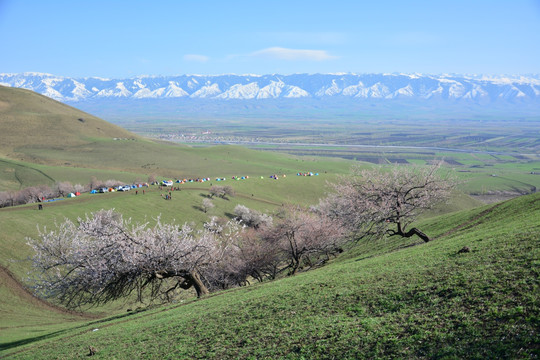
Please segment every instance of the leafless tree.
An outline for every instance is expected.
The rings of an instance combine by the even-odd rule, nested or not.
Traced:
[[[226,194],[225,193],[223,189],[223,186],[211,186],[209,190],[209,193],[211,198],[215,196],[222,197]]]
[[[205,214],[207,211],[215,207],[215,206],[211,200],[207,198],[204,198],[202,201],[202,208]]]
[[[228,185],[224,186],[223,190],[225,194],[225,196],[233,197],[237,194],[236,193],[234,189],[234,188]]]
[[[5,192],[0,192],[0,207],[5,207],[12,206],[14,205],[15,197],[16,197],[14,191],[3,191]]]
[[[6,206],[13,206],[15,205],[15,201],[17,197],[17,192],[13,191],[6,191],[5,194],[6,203],[9,205]]]
[[[125,184],[124,183],[120,181],[114,179],[110,179],[105,181],[104,185],[109,188],[114,187],[121,185]]]
[[[49,186],[45,185],[36,186],[28,187],[18,191],[14,191],[4,192],[0,193],[0,207],[12,206],[30,203],[39,202],[44,198],[49,198],[55,195],[53,191]]]
[[[439,175],[440,163],[429,167],[407,166],[395,166],[388,171],[380,170],[364,170],[354,169],[351,175],[343,178],[333,185],[335,192],[319,204],[320,211],[331,218],[340,220],[346,226],[351,229],[356,237],[389,235],[394,236],[409,237],[416,235],[426,242],[431,240],[425,233],[414,227],[407,230],[408,226],[412,224],[422,212],[433,207],[448,198],[456,182],[448,175]]]
[[[154,227],[133,223],[112,210],[101,210],[83,219],[79,218],[77,224],[67,219],[52,231],[40,230],[39,239],[29,239],[28,243],[35,251],[32,261],[35,271],[36,291],[45,296],[57,298],[60,302],[71,308],[89,304],[99,304],[127,296],[135,292],[141,302],[144,297],[168,299],[176,289],[194,289],[199,297],[209,292],[208,287],[221,287],[219,273],[239,249],[234,245],[241,229],[235,222],[229,222],[225,225],[197,231],[188,226],[179,227],[173,224],[163,224],[158,220]]]

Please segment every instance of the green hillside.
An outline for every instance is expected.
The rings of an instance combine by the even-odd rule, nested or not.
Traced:
[[[88,144],[92,138],[127,138],[134,139],[139,137],[130,132],[84,112],[28,90],[0,86],[0,132],[2,140],[0,144],[0,154],[18,159],[23,155],[25,160],[30,160],[23,150],[28,147],[35,147],[39,148],[48,147],[58,148]]]
[[[153,223],[158,215],[164,222],[195,223],[198,227],[211,216],[226,217],[233,213],[234,208],[238,203],[263,212],[272,212],[283,203],[296,203],[308,205],[317,203],[319,198],[323,197],[326,190],[326,182],[335,180],[336,174],[322,174],[312,177],[288,176],[279,180],[274,180],[266,176],[251,177],[247,180],[234,181],[230,179],[220,184],[232,186],[236,191],[236,196],[226,199],[213,198],[215,208],[206,213],[201,210],[202,201],[208,194],[208,190],[213,182],[195,183],[180,185],[182,190],[174,192],[172,201],[165,201],[161,196],[164,191],[157,186],[150,186],[143,195],[141,189],[137,195],[134,191],[103,194],[84,194],[80,197],[43,204],[44,210],[38,212],[36,203],[0,209],[0,265],[14,276],[14,280],[4,272],[0,273],[0,306],[4,325],[0,329],[0,338],[13,340],[46,334],[51,331],[49,327],[42,327],[42,323],[53,323],[60,328],[70,327],[73,322],[81,319],[62,312],[47,312],[48,305],[37,302],[20,288],[17,283],[26,281],[30,264],[26,259],[31,255],[30,249],[26,244],[26,237],[37,237],[37,226],[50,228],[67,217],[73,220],[95,211],[112,208],[137,222],[148,222]],[[105,309],[92,309],[93,312],[125,312],[132,304],[120,302]]]
[[[126,182],[145,181],[150,173],[163,177],[178,178],[249,176],[267,176],[271,174],[295,174],[299,171],[307,171],[335,173],[346,173],[353,162],[316,158],[302,158],[250,150],[236,146],[218,146],[201,149],[144,139],[105,121],[30,91],[0,86],[0,191],[20,189],[29,186],[65,181],[86,184],[92,175],[102,180],[115,179]]]
[[[297,157],[230,146],[195,148],[143,139],[113,125],[42,96],[23,90],[0,87],[0,191],[63,181],[85,184],[94,176],[101,180],[116,179],[128,183],[145,180],[150,173],[162,178],[212,177],[211,182],[186,184],[167,202],[158,186],[124,193],[89,194],[44,204],[44,211],[38,211],[35,203],[0,209],[0,356],[27,358],[84,358],[90,345],[96,348],[100,358],[390,358],[467,358],[538,358],[538,280],[540,196],[536,194],[462,212],[478,205],[477,201],[457,191],[450,202],[426,214],[419,226],[437,239],[426,244],[416,239],[402,240],[393,238],[375,242],[360,242],[325,267],[276,281],[215,293],[196,301],[189,292],[178,302],[165,307],[141,306],[130,299],[87,310],[86,314],[73,313],[33,297],[25,287],[30,267],[27,259],[31,254],[25,238],[37,236],[37,226],[51,228],[66,217],[74,220],[96,210],[112,208],[135,221],[153,223],[159,215],[164,222],[203,224],[209,216],[230,217],[237,203],[262,212],[272,212],[285,203],[312,205],[325,195],[328,183],[349,172],[352,161],[315,157]],[[460,173],[462,191],[472,192],[519,186],[533,192],[536,182],[528,163],[526,168],[509,169],[506,177],[472,173]],[[216,177],[225,177],[237,195],[228,199],[212,199],[216,207],[205,214],[200,207]],[[320,176],[296,177],[298,172],[317,171]],[[232,176],[247,176],[248,180],[232,181]],[[457,254],[466,245],[472,252]],[[269,179],[269,174],[279,174],[280,180]],[[140,311],[125,312],[140,306]]]
[[[108,319],[74,323],[70,328],[54,328],[48,333],[24,340],[3,341],[1,347],[10,358],[83,358],[93,346],[99,358],[131,359],[136,358],[281,358],[300,359],[335,358],[346,359],[369,358],[536,358],[539,354],[540,303],[538,274],[540,254],[540,193],[497,204],[429,219],[420,225],[438,238],[426,244],[413,240],[388,239],[377,242],[362,242],[323,268],[275,281],[213,294],[199,300],[189,300],[163,307],[134,312]],[[469,253],[458,253],[465,245],[471,249]]]

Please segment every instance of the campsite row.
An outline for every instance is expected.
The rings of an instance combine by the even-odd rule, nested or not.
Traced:
[[[143,187],[147,188],[149,187],[148,183],[141,183],[143,184],[122,185],[114,187],[108,187],[110,188],[105,187],[97,189],[92,189],[94,190],[90,191],[91,194],[102,193],[112,192],[119,191],[128,191],[132,189],[143,188]],[[76,196],[80,195],[80,193],[79,194],[75,194]]]
[[[148,183],[138,183],[140,184],[122,185],[114,187],[103,187],[98,189],[94,189],[90,191],[91,194],[102,193],[108,193],[118,191],[126,192],[132,189],[145,188],[149,187]],[[175,181],[171,180],[164,180],[160,182],[156,181],[151,183],[151,185],[158,185],[163,186],[172,187],[175,182],[179,184],[193,183],[196,182],[201,183],[211,181],[211,178],[207,177],[202,178],[188,179],[179,179]],[[318,176],[320,173],[306,172],[299,172],[295,175],[300,176]],[[268,178],[272,179],[277,180],[281,177],[286,179],[286,173],[280,176],[276,174],[271,174]],[[249,176],[232,176],[231,179],[234,180],[246,180],[250,178]],[[70,193],[66,196],[70,198],[82,195],[79,191],[75,193]],[[224,177],[218,177],[214,179],[217,182],[225,181],[228,179]],[[262,176],[259,178],[263,179],[266,177]],[[53,199],[48,201],[54,201]]]
[[[191,183],[196,182],[202,183],[204,182],[211,181],[211,178],[207,177],[191,179],[179,179],[175,181],[171,180],[164,180],[160,182],[152,183],[152,185],[156,184],[164,186],[172,186],[175,182],[179,184]],[[303,173],[298,171],[297,176],[318,176],[320,173],[307,172]],[[231,179],[234,180],[245,180],[249,179],[249,176],[232,176]],[[214,179],[216,182],[225,181],[228,179],[224,177],[218,177]],[[273,174],[268,177],[275,180],[278,180],[280,176]],[[285,178],[286,176],[284,173],[281,177]],[[264,179],[264,175],[259,178]]]

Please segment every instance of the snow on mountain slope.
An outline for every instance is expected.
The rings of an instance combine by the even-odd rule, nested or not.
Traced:
[[[178,86],[177,85],[174,81],[169,81],[169,85],[165,90],[165,92],[164,97],[173,98],[189,96],[189,95],[185,90]]]
[[[259,90],[259,86],[255,81],[246,85],[236,84],[232,86],[226,91],[216,96],[216,98],[223,99],[251,99],[255,98],[258,94]]]
[[[21,74],[0,74],[0,84],[6,86],[26,88],[61,101],[77,102],[110,98],[137,99],[191,98],[196,99],[237,100],[252,100],[296,98],[345,98],[358,101],[365,99],[377,99],[381,100],[404,99],[424,101],[431,99],[455,101],[531,101],[537,104],[540,100],[540,76],[507,76],[457,75],[453,74],[437,75],[405,74],[332,74],[254,75],[215,75],[141,76],[128,79],[106,79],[94,77],[84,78],[72,78],[40,73],[23,73]]]
[[[285,93],[284,97],[287,98],[297,98],[308,97],[311,95],[306,91],[304,90],[299,87],[295,86],[290,86],[286,92]]]
[[[98,92],[96,96],[101,97],[128,97],[133,94],[125,87],[125,86],[123,82],[118,82],[114,88],[112,89],[105,89]]]
[[[208,84],[204,86],[190,95],[190,97],[195,98],[206,98],[213,97],[221,93],[221,89],[220,91],[219,86],[217,83],[212,84],[206,83]]]
[[[272,80],[269,85],[267,85],[260,89],[257,95],[257,99],[261,99],[276,98],[280,97],[281,94],[283,90],[286,86],[281,80],[276,81]]]

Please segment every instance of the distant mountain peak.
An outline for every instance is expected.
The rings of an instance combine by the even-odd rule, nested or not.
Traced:
[[[306,98],[339,98],[359,101],[373,99],[381,100],[404,99],[427,101],[434,99],[451,101],[462,100],[475,102],[522,101],[531,101],[536,103],[540,101],[540,76],[506,75],[464,75],[452,74],[434,75],[393,73],[389,74],[360,74],[346,73],[324,74],[261,75],[249,74],[151,76],[143,75],[126,79],[108,79],[96,77],[78,78],[59,76],[44,73],[28,72],[19,74],[0,73],[0,84],[5,86],[25,88],[63,102],[80,102],[103,99],[154,99],[179,98],[256,101],[267,99]]]

